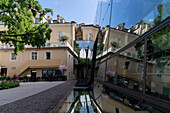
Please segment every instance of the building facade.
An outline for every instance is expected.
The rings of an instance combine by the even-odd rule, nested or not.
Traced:
[[[170,82],[169,78],[170,73],[169,62],[169,51],[170,45],[166,42],[169,42],[169,14],[168,10],[170,1],[168,0],[162,0],[155,1],[141,0],[137,1],[129,0],[126,1],[122,0],[110,0],[106,1],[99,1],[97,6],[96,17],[94,23],[98,24],[102,27],[109,26],[103,29],[105,35],[103,39],[104,46],[103,53],[97,56],[96,70],[95,77],[95,86],[94,97],[104,112],[113,113],[135,113],[139,112],[143,113],[147,112],[152,113],[169,113],[170,95]],[[113,38],[120,46],[120,48],[111,48],[110,42]],[[101,97],[97,97],[101,94]],[[108,73],[108,71],[112,71]]]
[[[51,39],[46,42],[45,47],[40,47],[42,48],[38,49],[35,47],[30,46],[26,45],[25,48],[26,46],[25,52],[19,52],[16,56],[13,51],[15,49],[9,45],[3,44],[0,45],[0,59],[1,75],[3,75],[11,77],[11,78],[15,76],[23,77],[29,75],[31,75],[32,79],[47,80],[53,79],[57,79],[57,76],[60,76],[65,75],[65,79],[69,80],[72,79],[76,78],[76,73],[75,69],[74,64],[78,62],[78,56],[76,52],[74,50],[75,33],[76,28],[77,24],[74,22],[66,22],[65,23],[64,18],[60,18],[58,14],[58,20],[54,20],[54,21],[49,17],[45,18],[40,22],[39,23],[38,16],[35,18],[35,24],[37,24],[47,22],[49,23],[49,27],[52,29],[51,38]],[[59,40],[63,33],[68,34],[69,37],[68,41],[64,42],[60,42]],[[59,71],[59,65],[63,65],[67,66],[67,70],[62,71],[64,72]],[[2,30],[6,29],[3,25],[0,25],[0,30]]]

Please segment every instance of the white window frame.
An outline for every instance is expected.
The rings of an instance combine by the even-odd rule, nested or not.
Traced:
[[[89,40],[89,42],[92,38],[92,33],[88,33],[87,36],[87,40]],[[89,39],[90,34],[91,36]]]
[[[117,43],[118,41],[119,46],[121,46],[121,39],[119,38],[117,38]]]
[[[45,54],[45,59],[48,60],[52,59],[52,52],[50,51],[46,51],[44,52]],[[46,53],[49,52],[50,54],[50,59],[47,59]]]
[[[38,51],[31,51],[30,54],[30,60],[38,60]],[[32,53],[35,52],[37,53],[37,59],[32,59]]]
[[[14,52],[11,52],[10,53],[10,61],[18,61],[17,60],[17,55],[15,55],[16,57],[16,59],[14,60],[12,58],[12,53],[14,54]]]
[[[57,34],[58,39],[61,39],[59,38],[63,35],[63,31],[58,31]]]
[[[136,72],[141,73],[143,73],[144,65],[140,63],[137,63],[137,65]],[[143,66],[142,72],[140,72],[138,71],[139,65]]]

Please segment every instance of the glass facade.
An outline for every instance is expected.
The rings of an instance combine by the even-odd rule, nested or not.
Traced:
[[[66,80],[67,79],[65,75],[64,77],[62,73],[60,70],[42,70],[42,80],[45,81],[49,81],[62,80]]]
[[[98,4],[96,14],[94,21],[94,23],[99,25],[103,27],[109,25],[110,14],[111,12],[111,24],[110,26],[115,28],[116,27],[120,24],[125,23],[125,28],[131,28],[129,27],[133,26],[139,27],[135,25],[140,22],[141,23],[145,23],[150,25],[150,27],[151,27],[163,20],[169,16],[170,12],[169,7],[170,9],[170,1],[168,0],[125,0],[127,1],[121,0],[102,0],[104,1],[99,1]],[[111,9],[112,6],[112,11]]]
[[[168,112],[168,107],[161,105],[161,101],[165,104],[170,102],[170,38],[169,27],[170,11],[170,0],[108,0],[98,1],[98,3],[95,20],[94,21],[95,24],[99,24],[100,26],[105,27],[102,31],[103,35],[103,40],[104,48],[102,57],[98,58],[99,63],[96,78],[98,82],[103,84],[103,88],[105,93],[109,95],[112,99],[116,100],[131,107],[135,110],[142,110],[152,112]],[[152,96],[157,102],[157,107],[154,106],[154,101],[146,99],[144,99],[148,96]],[[121,47],[117,48],[115,43],[119,43],[117,44]],[[111,45],[112,38],[115,42]],[[143,103],[140,99],[148,102]],[[145,97],[140,98],[139,94],[140,95]],[[160,108],[164,106],[164,109]],[[118,112],[118,110],[115,111]]]

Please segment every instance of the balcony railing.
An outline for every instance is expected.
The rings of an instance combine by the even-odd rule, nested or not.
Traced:
[[[165,112],[169,111],[170,99],[170,60],[169,62],[170,57],[170,53],[169,36],[169,28],[170,18],[164,19],[164,21],[148,31],[124,47],[117,51],[113,52],[110,49],[101,56],[99,56],[103,58],[98,58],[99,60],[101,59],[98,72],[97,79],[98,82],[103,84],[105,89],[105,86],[110,88],[119,94],[123,93],[123,95],[128,97],[133,98],[139,101],[145,101],[144,103],[151,106],[155,109]],[[107,78],[108,75],[113,78]],[[125,54],[130,52],[133,54]],[[110,71],[113,73],[106,73]]]
[[[68,42],[49,42],[44,45],[46,46],[42,46],[42,48],[51,47],[66,47],[70,48],[73,53],[77,56],[79,56],[77,54]],[[0,44],[0,49],[14,49],[14,46],[13,45],[5,44]],[[34,47],[30,45],[25,45],[25,48],[38,48],[36,46]]]

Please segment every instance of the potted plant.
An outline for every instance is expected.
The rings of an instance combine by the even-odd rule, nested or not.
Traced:
[[[106,73],[108,80],[108,81],[112,81],[113,77],[115,76],[115,72],[113,72],[109,70],[109,71],[106,72]]]
[[[23,82],[27,82],[28,80],[28,78],[26,74],[23,78]]]
[[[67,66],[63,65],[60,65],[59,68],[60,71],[62,72],[67,69]]]
[[[68,41],[68,40],[70,36],[66,33],[64,33],[60,36],[59,41],[64,43],[61,44],[66,44],[63,42]]]
[[[63,65],[61,65],[60,64],[59,69],[60,70],[62,74],[63,76],[64,74],[64,70],[67,70],[67,66]],[[65,78],[62,76],[62,80]]]
[[[112,40],[111,39],[110,44],[113,49],[117,49],[121,47],[120,46],[119,44],[116,40]]]

